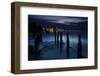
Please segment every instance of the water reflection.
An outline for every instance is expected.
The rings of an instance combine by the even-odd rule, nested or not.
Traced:
[[[44,33],[42,33],[42,41],[39,46],[38,49],[37,49],[32,46],[36,45],[34,43],[34,36],[33,38],[31,34],[30,33],[29,40],[29,47],[28,51],[29,49],[29,54],[28,56],[29,60],[43,60],[58,59],[70,59],[83,58],[87,58],[87,53],[88,55],[87,48],[87,38],[85,33],[83,33],[81,37],[76,33],[68,33],[70,34],[66,33],[58,33],[57,36],[58,36],[56,40],[57,40],[56,44],[55,45],[54,33],[50,33],[47,35]]]

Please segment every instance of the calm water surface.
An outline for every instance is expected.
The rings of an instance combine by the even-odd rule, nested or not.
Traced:
[[[63,40],[62,48],[58,47],[60,46],[58,45],[59,46],[55,45],[54,40],[54,34],[53,33],[49,33],[48,35],[44,33],[42,35],[42,42],[40,44],[39,48],[40,52],[39,56],[36,57],[38,57],[37,60],[43,60],[58,59],[66,59],[67,55],[66,44],[67,40],[66,42],[66,36],[63,32],[62,40]],[[77,51],[78,37],[77,33],[71,33],[69,34],[69,38],[70,44],[69,42],[70,48],[70,54],[69,52],[70,59],[76,59],[77,57]],[[88,49],[87,45],[87,41],[88,43],[87,37],[85,33],[83,33],[81,38],[82,44],[82,54],[84,58],[85,58],[89,57],[87,56],[88,54],[87,47]],[[33,35],[29,35],[29,45],[35,46],[34,45],[34,37],[31,36]],[[30,59],[28,60],[34,60],[32,55],[29,54]]]

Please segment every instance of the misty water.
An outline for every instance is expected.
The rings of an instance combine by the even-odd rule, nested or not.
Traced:
[[[66,47],[67,45],[66,44],[67,42],[65,33],[62,34],[62,41],[63,39],[62,49],[59,44],[57,45],[55,44],[54,33],[50,33],[48,34],[42,33],[42,41],[39,46],[39,52],[40,52],[39,56],[36,57],[38,57],[37,60],[44,60],[59,59],[67,59],[67,51]],[[69,55],[70,56],[69,59],[77,59],[77,50],[78,38],[78,34],[76,33],[69,33],[69,44],[70,48]],[[81,37],[82,45],[82,54],[83,58],[87,58],[88,56],[88,47],[87,46],[88,42],[87,38],[86,33],[82,33]],[[34,38],[30,33],[29,38],[29,43],[28,41],[29,44],[28,45],[34,46]],[[34,60],[33,56],[31,55],[33,54],[29,54],[29,58],[30,56],[29,60]],[[34,51],[33,49],[32,51]]]

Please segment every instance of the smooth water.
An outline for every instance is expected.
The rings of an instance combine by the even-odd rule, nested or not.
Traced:
[[[66,47],[67,45],[66,44],[67,40],[66,42],[66,37],[65,33],[63,33],[62,38],[63,41],[62,48],[56,45],[54,39],[55,41],[54,37],[54,33],[51,33],[47,34],[43,33],[42,36],[42,41],[39,46],[40,53],[39,56],[36,56],[39,58],[35,59],[36,60],[43,60],[58,59],[66,59],[67,57],[67,52]],[[69,40],[70,44],[69,42],[70,48],[70,49],[69,53],[70,51],[69,55],[70,57],[68,58],[73,59],[77,59],[77,51],[78,37],[77,33],[69,33]],[[87,58],[88,56],[88,46],[87,48],[88,42],[87,37],[85,33],[83,33],[81,38],[82,44],[82,54],[83,58]],[[29,45],[34,46],[34,37],[31,36],[33,35],[29,35]],[[29,54],[29,60],[34,60],[34,58],[33,58],[31,54]]]

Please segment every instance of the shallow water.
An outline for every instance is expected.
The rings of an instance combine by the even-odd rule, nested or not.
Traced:
[[[67,44],[66,46],[67,41],[66,40],[66,36],[64,32],[62,37],[63,43],[61,48],[60,45],[56,45],[54,41],[54,34],[53,33],[49,33],[48,35],[44,33],[42,35],[42,41],[39,47],[40,52],[39,56],[36,56],[39,58],[35,59],[36,60],[43,60],[58,59],[67,59],[67,49],[66,48]],[[69,36],[69,40],[70,44],[69,42],[70,48],[69,55],[69,59],[77,59],[77,51],[78,37],[77,33],[70,33]],[[87,48],[88,50],[87,43],[88,45],[87,41],[88,43],[87,37],[85,33],[82,33],[81,42],[82,40],[82,54],[83,58],[87,58],[88,56],[88,51]],[[35,46],[34,45],[34,36],[33,38],[30,34],[29,37],[29,45]],[[33,58],[31,54],[29,54],[29,60],[34,60],[34,58]]]

